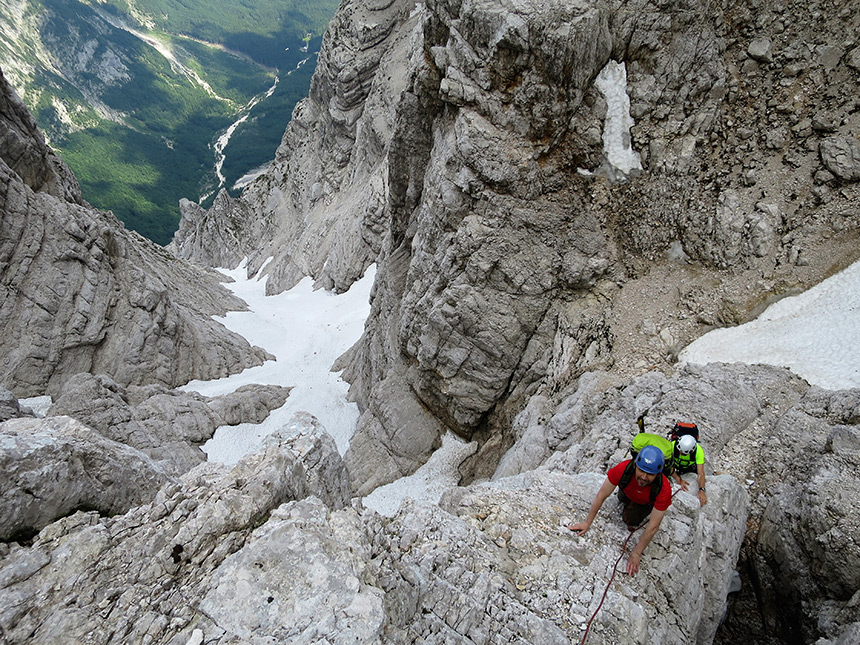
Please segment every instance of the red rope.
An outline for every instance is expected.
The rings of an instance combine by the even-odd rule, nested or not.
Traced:
[[[611,585],[617,572],[617,566],[625,554],[628,543],[633,534],[646,523],[647,519],[638,526],[630,530],[629,534],[622,544],[621,552],[613,567],[613,571],[604,591],[599,604],[589,620],[585,631],[579,645],[584,645],[590,630],[593,621],[600,610],[606,598]],[[672,493],[672,497],[681,490],[680,488]]]
[[[630,539],[636,530],[642,526],[642,524],[629,532],[628,537],[623,541],[621,552],[613,567],[612,574],[606,586],[599,604],[589,620],[586,629],[580,642],[580,645],[584,645],[590,630],[593,621],[600,610],[607,596],[611,583],[612,583],[617,572],[617,566],[625,554],[627,545]]]

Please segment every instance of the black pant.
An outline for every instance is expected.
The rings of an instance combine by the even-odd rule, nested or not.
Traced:
[[[649,515],[653,508],[653,504],[639,504],[631,501],[629,497],[619,488],[617,495],[622,504],[622,517],[628,528],[632,530],[639,527]]]

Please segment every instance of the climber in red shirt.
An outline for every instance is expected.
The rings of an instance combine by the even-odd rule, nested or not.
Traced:
[[[626,569],[628,574],[632,576],[638,572],[641,558],[644,550],[656,533],[672,500],[671,485],[663,473],[664,456],[661,450],[654,446],[645,446],[635,459],[622,462],[609,470],[607,478],[597,493],[585,521],[567,527],[581,535],[589,529],[603,503],[612,493],[615,488],[619,487],[618,496],[622,504],[622,516],[629,530],[634,531],[650,513],[650,522],[628,560]]]

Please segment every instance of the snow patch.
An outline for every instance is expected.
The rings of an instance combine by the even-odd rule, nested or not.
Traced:
[[[369,297],[376,270],[375,264],[345,293],[339,295],[323,290],[314,290],[312,278],[305,278],[291,290],[272,296],[265,296],[266,277],[251,280],[246,276],[247,259],[235,270],[220,270],[235,281],[224,285],[247,303],[251,311],[229,312],[225,318],[218,318],[227,328],[274,355],[277,359],[225,378],[208,381],[193,381],[181,388],[208,396],[227,394],[246,384],[274,384],[293,387],[285,405],[273,411],[263,423],[220,427],[203,448],[210,460],[233,465],[246,454],[259,448],[267,434],[287,425],[294,412],[305,411],[316,417],[334,438],[341,455],[345,453],[359,417],[357,405],[347,399],[349,385],[331,368],[336,359],[359,340],[370,310]]]
[[[458,485],[459,477],[456,469],[465,459],[477,450],[477,442],[467,443],[449,431],[443,437],[442,446],[432,454],[429,460],[412,475],[380,487],[362,499],[363,505],[385,516],[390,517],[396,514],[404,500],[408,498],[417,501],[433,504],[437,504],[443,493],[448,489]]]
[[[683,363],[740,362],[750,364],[759,363],[786,367],[812,384],[831,390],[860,388],[860,261],[803,293],[782,299],[769,307],[755,320],[737,327],[714,330],[699,338],[680,353],[679,358]]]
[[[596,77],[595,84],[605,98],[607,105],[603,134],[604,154],[609,164],[626,175],[642,168],[639,154],[632,149],[630,130],[635,123],[630,113],[630,103],[627,89],[626,64],[610,60]]]

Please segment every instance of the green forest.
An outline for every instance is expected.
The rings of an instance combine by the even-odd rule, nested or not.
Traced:
[[[122,0],[32,0],[30,10],[41,17],[39,34],[30,35],[32,42],[5,43],[4,60],[17,56],[27,65],[42,67],[17,88],[51,144],[67,162],[79,180],[85,200],[103,210],[111,210],[126,226],[160,244],[167,244],[178,226],[180,198],[213,200],[217,183],[213,143],[239,116],[248,115],[230,139],[221,171],[228,189],[242,176],[272,159],[296,103],[307,94],[323,32],[338,4],[337,0],[137,0],[129,3]],[[55,63],[48,67],[30,52],[48,49]],[[272,86],[277,75],[279,82],[271,96],[262,98]],[[249,112],[245,108],[253,98],[261,99]]]

